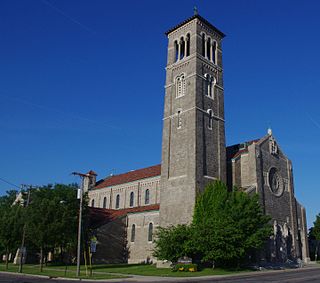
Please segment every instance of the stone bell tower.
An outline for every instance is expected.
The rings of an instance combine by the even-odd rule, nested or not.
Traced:
[[[163,124],[160,214],[160,226],[174,225],[191,222],[197,193],[202,191],[207,183],[218,179],[226,181],[226,161],[223,84],[222,55],[221,45],[224,34],[202,17],[197,14],[179,24],[166,32],[168,39],[168,49],[166,73],[165,98]]]

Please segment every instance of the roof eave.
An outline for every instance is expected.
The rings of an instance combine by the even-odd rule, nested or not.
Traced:
[[[193,16],[185,20],[174,27],[170,29],[164,34],[168,36],[171,32],[172,32],[177,29],[191,21],[195,19],[199,19],[200,20],[216,32],[223,38],[225,37],[225,34],[218,29],[209,22],[204,18],[199,15],[193,15]]]

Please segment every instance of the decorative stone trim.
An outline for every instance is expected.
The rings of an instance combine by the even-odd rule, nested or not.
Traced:
[[[279,173],[278,172],[277,168],[273,167],[272,166],[269,170],[268,175],[268,179],[267,177],[268,182],[268,186],[270,190],[274,195],[278,197],[282,196],[282,195],[284,191],[284,183],[283,179]]]
[[[182,113],[180,114],[196,109],[206,114],[207,115],[208,115],[207,111],[198,107],[193,107],[188,109],[180,112]],[[164,117],[163,120],[172,119],[176,117],[177,115],[177,113],[174,114],[167,117]],[[224,122],[226,121],[222,118],[218,116],[214,115],[212,117],[217,120],[219,120],[223,122]]]

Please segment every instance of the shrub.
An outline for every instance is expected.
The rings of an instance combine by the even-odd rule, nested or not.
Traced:
[[[199,269],[198,268],[197,264],[177,264],[173,267],[172,271],[178,271],[191,272],[195,272]]]

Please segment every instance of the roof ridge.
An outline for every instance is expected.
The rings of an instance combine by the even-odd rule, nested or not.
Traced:
[[[158,176],[161,174],[161,164],[156,164],[158,165],[154,165],[147,167],[138,169],[126,172],[116,175],[106,177],[103,181],[96,185],[95,189],[98,189],[113,186],[131,182],[147,178]]]
[[[146,167],[135,169],[125,172],[113,175],[110,175],[106,177],[106,178],[119,176],[124,175],[129,173],[138,171],[143,170],[154,167],[161,165],[162,164],[156,164],[158,165],[154,165]]]
[[[226,35],[213,25],[207,20],[198,14],[196,14],[192,16],[183,21],[171,28],[167,31],[166,30],[165,35],[167,35],[173,31],[189,22],[196,18],[200,20],[204,23],[209,27],[219,34],[222,38]]]

